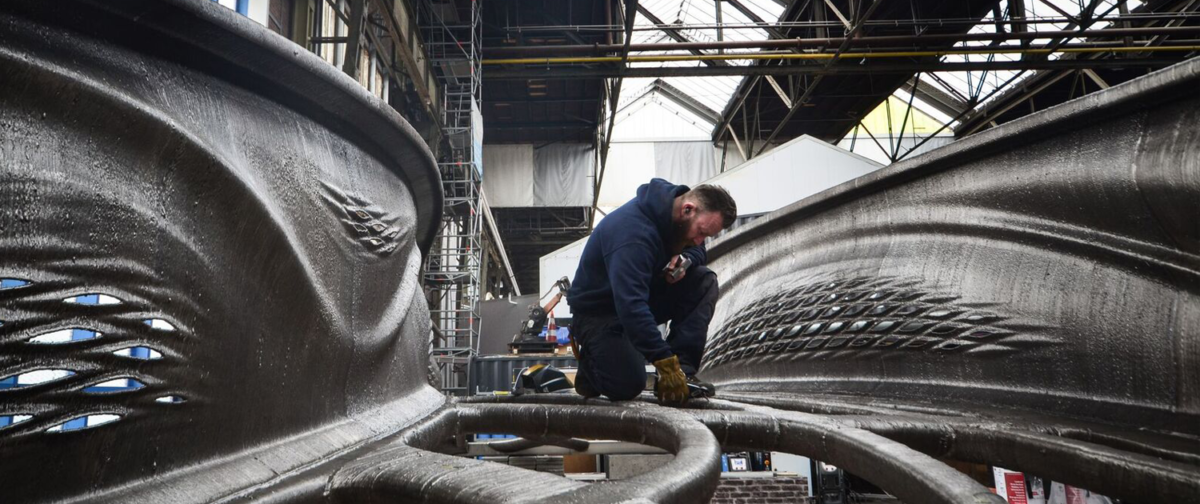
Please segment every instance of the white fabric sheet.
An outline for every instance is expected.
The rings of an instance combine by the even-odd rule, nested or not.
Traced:
[[[552,144],[533,150],[533,206],[544,207],[576,207],[592,205],[591,177],[594,171],[595,159],[592,146],[587,144]]]
[[[598,206],[606,210],[619,207],[635,196],[637,187],[646,183],[655,176],[655,158],[654,143],[613,143],[610,148],[599,199]]]
[[[669,181],[675,184],[694,186],[716,175],[718,169],[717,164],[718,160],[714,155],[714,150],[711,144],[705,140],[701,142],[657,142],[653,144],[654,150],[655,176]]]
[[[534,175],[533,146],[528,144],[510,145],[498,145],[485,145],[483,149],[483,188],[488,197],[492,208],[512,207],[534,207]]]

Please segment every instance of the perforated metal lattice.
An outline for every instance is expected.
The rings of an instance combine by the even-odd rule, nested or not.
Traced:
[[[148,367],[143,362],[163,359],[163,350],[177,346],[180,341],[191,336],[144,302],[124,299],[120,295],[102,292],[74,293],[79,289],[64,281],[5,280],[6,288],[0,289],[0,300],[5,306],[6,319],[0,329],[0,355],[6,356],[0,369],[0,399],[3,405],[0,415],[0,438],[39,433],[64,433],[116,423],[133,411],[153,414],[165,405],[186,402],[185,394],[163,394],[172,387],[158,372],[164,366],[179,366],[179,359]]]
[[[751,301],[719,329],[710,340],[705,355],[706,367],[768,359],[779,360],[878,358],[884,350],[905,351],[960,352],[1004,354],[1035,346],[1055,344],[1052,338],[1017,338],[1021,331],[1009,324],[997,304],[958,303],[959,298],[924,287],[917,279],[875,278],[859,277],[808,282],[785,291]]]

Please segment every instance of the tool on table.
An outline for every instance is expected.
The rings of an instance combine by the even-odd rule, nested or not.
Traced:
[[[542,297],[543,299],[557,288],[556,293],[544,307],[534,302],[529,308],[529,315],[508,345],[512,353],[520,354],[525,353],[542,353],[553,352],[558,343],[552,337],[544,338],[540,337],[541,330],[546,324],[550,313],[565,296],[570,287],[570,280],[565,276],[554,283],[550,291]]]

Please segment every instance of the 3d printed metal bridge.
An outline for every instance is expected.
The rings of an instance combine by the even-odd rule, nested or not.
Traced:
[[[174,0],[7,1],[0,5],[0,436],[0,500],[152,502],[256,501],[601,502],[702,502],[714,494],[721,450],[772,450],[805,455],[841,466],[909,502],[1001,502],[996,495],[941,460],[977,461],[1025,471],[1137,502],[1200,501],[1200,226],[1200,62],[1194,60],[980,134],[827,191],[757,221],[713,244],[711,265],[724,281],[703,375],[718,385],[722,398],[672,410],[645,402],[615,403],[564,396],[446,400],[427,384],[428,314],[418,281],[420,259],[438,223],[441,189],[432,154],[402,118],[319,58],[210,2]],[[514,432],[534,443],[579,443],[570,437],[629,440],[664,448],[677,457],[654,472],[619,482],[592,484],[458,456],[465,433]]]

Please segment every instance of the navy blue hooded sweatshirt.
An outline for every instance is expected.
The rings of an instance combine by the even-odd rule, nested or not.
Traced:
[[[568,296],[572,312],[578,315],[616,315],[634,346],[651,362],[670,357],[672,352],[659,331],[649,304],[650,284],[670,260],[669,240],[673,240],[672,210],[675,197],[690,190],[687,186],[672,184],[662,179],[656,178],[638,188],[636,197],[604,217],[594,230],[586,244]],[[681,253],[692,260],[692,267],[706,263],[706,250],[702,245],[687,248]]]

